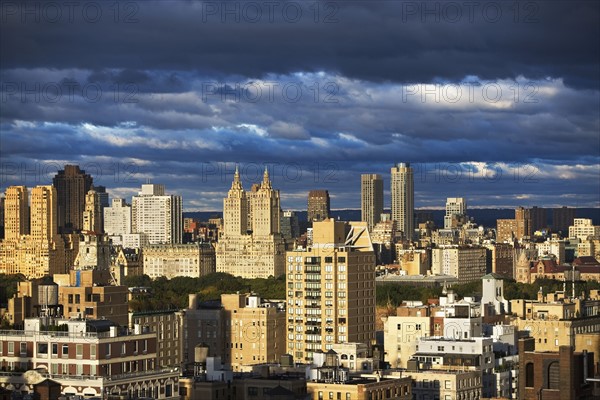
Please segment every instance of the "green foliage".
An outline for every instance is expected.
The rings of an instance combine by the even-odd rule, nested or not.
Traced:
[[[436,298],[441,295],[442,289],[438,287],[434,288],[399,285],[391,283],[381,284],[376,286],[376,301],[378,306],[385,306],[389,303],[395,307],[399,306],[403,301],[414,300],[421,300],[425,304],[428,298]],[[563,290],[564,282],[562,281],[547,279],[539,279],[531,284],[526,284],[506,279],[504,282],[504,296],[507,300],[520,299],[537,299],[538,292],[541,286],[544,293],[545,294]],[[478,280],[466,284],[454,285],[450,288],[457,294],[458,298],[463,298],[466,296],[482,296],[482,282]],[[600,282],[592,281],[587,281],[583,282],[576,282],[575,287],[575,293],[578,297],[583,291],[587,296],[591,290],[600,290]],[[566,288],[568,293],[571,294],[571,283],[567,281]]]
[[[154,280],[145,275],[136,277],[128,277],[124,279],[123,284],[130,287],[150,287],[150,293],[136,294],[130,302],[130,308],[135,311],[146,311],[183,308],[187,306],[189,294],[199,294],[199,300],[214,300],[219,299],[221,294],[240,292],[254,292],[264,298],[271,299],[285,299],[285,277],[262,279],[246,279],[223,273],[214,273],[200,278],[176,277],[170,280],[164,277],[160,277]]]
[[[19,274],[13,275],[0,274],[0,304],[7,304],[9,299],[17,292],[17,283],[25,280],[24,276]]]

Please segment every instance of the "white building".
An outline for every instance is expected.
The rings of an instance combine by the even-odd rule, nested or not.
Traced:
[[[172,244],[148,245],[143,248],[143,273],[154,279],[163,276],[170,278],[182,276],[196,278],[201,277],[216,271],[215,251],[213,246],[209,243],[191,243],[189,244]]]
[[[440,337],[423,337],[418,340],[417,351],[413,357],[418,361],[420,365],[427,369],[446,369],[456,367],[467,370],[477,371],[481,374],[482,382],[482,392],[483,397],[491,397],[495,395],[495,383],[494,368],[495,362],[492,342],[492,338],[475,337],[467,340],[457,340]]]
[[[423,370],[410,370],[406,373],[412,378],[413,382],[412,390],[414,399],[421,400],[427,399],[432,400],[436,399],[443,400],[472,400],[479,399],[482,395],[482,384],[481,375],[476,371],[465,371]]]
[[[138,195],[133,197],[132,204],[132,229],[133,233],[146,233],[149,244],[176,244],[182,242],[182,230],[183,226],[182,215],[182,201],[180,196],[172,195],[165,195],[165,190],[164,185],[147,184],[143,184],[141,191]]]
[[[584,240],[591,236],[600,236],[600,226],[594,226],[591,219],[575,218],[573,225],[569,227],[569,238],[576,238],[580,240]]]
[[[444,219],[444,229],[450,229],[455,228],[462,225],[466,220],[466,216],[467,204],[465,198],[459,197],[461,198],[447,198],[446,205],[446,213]]]
[[[565,242],[561,240],[554,239],[550,239],[545,242],[536,244],[537,249],[539,258],[551,256],[552,255],[556,257],[557,264],[561,264],[565,262]]]
[[[132,232],[131,217],[131,206],[126,203],[125,199],[119,198],[113,198],[110,207],[105,207],[103,211],[104,213],[104,230],[107,235],[114,236],[129,234]]]

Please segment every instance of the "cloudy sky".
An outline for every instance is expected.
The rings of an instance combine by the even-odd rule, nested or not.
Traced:
[[[446,197],[465,196],[472,207],[557,206],[600,207],[600,4],[593,1],[510,2],[314,1],[168,1],[138,2],[2,2],[0,21],[0,190],[11,184],[47,184],[56,170],[66,163],[80,164],[115,196],[131,197],[145,181],[165,184],[169,192],[183,195],[185,210],[220,210],[237,163],[246,189],[268,168],[275,187],[281,190],[283,208],[305,209],[308,189],[329,189],[333,208],[360,208],[360,173],[383,173],[389,207],[389,169],[395,162],[410,162],[415,170],[415,199],[417,208],[442,208]]]

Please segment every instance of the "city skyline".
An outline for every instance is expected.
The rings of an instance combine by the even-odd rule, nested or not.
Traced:
[[[23,14],[23,9],[2,8],[1,36],[0,191],[11,185],[36,186],[65,164],[79,164],[115,197],[131,197],[144,182],[164,183],[183,197],[185,210],[216,210],[239,162],[243,182],[259,182],[265,163],[272,165],[271,180],[281,190],[283,207],[302,210],[308,190],[329,189],[333,209],[360,208],[360,174],[382,174],[388,200],[390,165],[404,161],[415,167],[415,208],[443,208],[444,198],[466,196],[473,207],[557,206],[599,207],[600,162],[599,29],[599,6],[596,2],[504,3],[491,2],[481,5],[433,3],[429,9],[419,2],[305,3],[290,1],[271,10],[260,1],[251,10],[241,1],[227,10],[222,2],[125,3],[116,8],[94,2],[99,14],[63,9],[67,4],[57,3],[59,18],[42,6]],[[156,27],[170,27],[156,37]]]

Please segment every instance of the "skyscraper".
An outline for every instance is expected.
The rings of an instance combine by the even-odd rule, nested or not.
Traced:
[[[414,189],[413,170],[408,163],[400,163],[391,168],[391,188],[392,206],[391,204],[392,219],[398,222],[398,228],[406,239],[411,240],[414,233]]]
[[[109,196],[107,192],[106,191],[106,187],[104,186],[94,186],[94,189],[98,195],[100,201],[100,205],[102,209],[109,206]]]
[[[174,195],[166,195],[164,185],[147,184],[143,184],[141,191],[137,196],[133,196],[132,203],[132,227],[133,233],[142,233],[146,234],[150,244],[170,244],[182,242],[182,230],[183,226],[182,217],[182,201],[180,196]]]
[[[535,206],[529,209],[530,213],[531,225],[531,231],[533,235],[537,231],[541,231],[547,229],[548,226],[547,221],[547,216],[546,209]]]
[[[281,215],[279,190],[273,190],[267,169],[261,183],[253,186],[252,192],[248,196],[243,188],[239,173],[236,168],[232,185],[224,201],[223,219],[223,232],[216,247],[216,266],[217,272],[224,272],[247,278],[266,278],[270,276],[278,276],[284,273],[285,259],[285,243],[280,232]]]
[[[8,237],[0,243],[0,273],[15,274],[22,274],[28,278],[39,278],[49,274],[64,273],[72,256],[71,246],[67,249],[65,245],[65,240],[69,241],[70,237],[63,238],[57,234],[57,196],[55,188],[50,185],[45,186],[37,186],[31,190],[31,206],[27,207],[27,190],[24,186],[14,187],[9,187],[6,192],[9,207],[7,217],[7,223],[12,227],[7,231]],[[25,219],[31,223],[26,226],[21,222]],[[24,215],[23,209],[27,210]]]
[[[58,232],[57,215],[57,193],[55,188],[50,185],[45,186],[38,186],[32,189],[31,194],[31,236],[34,241],[47,243],[55,240]]]
[[[5,195],[5,210],[4,215],[5,237],[6,240],[18,240],[20,236],[25,235],[29,233],[29,206],[28,191],[25,186],[12,186],[7,188]]]
[[[573,225],[573,222],[576,217],[576,209],[564,206],[560,208],[553,209],[552,216],[552,224],[553,232],[561,232],[565,235],[567,234],[570,226]]]
[[[444,219],[444,228],[447,229],[456,228],[466,222],[466,216],[467,204],[465,198],[447,198],[446,207],[446,213]]]
[[[361,174],[361,220],[367,222],[368,229],[371,233],[374,226],[380,221],[383,210],[383,180],[380,174]]]
[[[83,217],[83,231],[92,232],[99,234],[103,233],[103,220],[101,200],[98,192],[92,189],[87,192],[86,196],[84,212]]]
[[[330,214],[330,199],[329,194],[327,190],[311,190],[308,195],[308,200],[307,219],[309,223],[316,221],[321,221],[329,218]]]
[[[531,210],[523,207],[519,207],[515,209],[515,216],[516,230],[515,235],[518,240],[525,238],[531,238],[532,234]]]
[[[313,243],[311,247],[287,252],[287,314],[287,325],[288,329],[287,352],[300,362],[312,360],[314,352],[331,350],[335,343],[351,343],[356,342],[370,344],[375,335],[375,256],[370,238],[364,222],[342,222],[330,219],[313,224]]]
[[[80,231],[83,226],[83,213],[85,205],[85,196],[92,186],[93,180],[91,176],[87,174],[76,165],[65,165],[64,170],[60,170],[55,176],[53,180],[53,185],[56,189],[57,195],[58,228],[61,233],[68,233],[74,231]]]
[[[126,203],[125,199],[119,198],[113,198],[111,206],[104,208],[103,212],[104,214],[104,230],[107,235],[114,236],[122,235],[131,233],[131,206]]]

